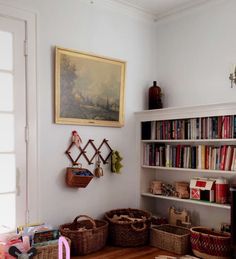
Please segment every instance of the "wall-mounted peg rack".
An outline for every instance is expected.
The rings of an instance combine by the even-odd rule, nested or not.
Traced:
[[[72,163],[73,166],[75,166],[79,164],[79,159],[80,159],[82,155],[88,163],[89,165],[93,164],[93,161],[96,156],[100,157],[100,158],[103,163],[104,164],[108,164],[108,160],[111,155],[112,151],[112,149],[108,143],[108,141],[107,139],[103,139],[103,140],[97,149],[96,145],[95,147],[94,141],[93,139],[89,139],[84,147],[81,146],[81,140],[79,136],[78,135],[79,141],[76,141],[72,131],[72,141],[68,148],[65,152]],[[78,149],[78,156],[75,158],[77,159],[73,159],[71,155],[71,148],[74,147],[75,145]],[[89,160],[86,149],[91,145],[94,150],[94,152],[91,158]],[[104,158],[101,151],[102,147],[103,147],[106,146],[109,152],[107,156]]]

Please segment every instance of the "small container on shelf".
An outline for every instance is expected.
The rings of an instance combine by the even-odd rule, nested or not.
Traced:
[[[227,179],[223,178],[218,178],[220,179],[216,179],[216,185],[215,183],[216,193],[216,203],[225,204],[228,202],[229,194],[229,184]]]
[[[159,109],[163,107],[161,99],[161,89],[156,83],[158,82],[154,81],[153,82],[153,87],[152,85],[149,89],[149,109]]]
[[[151,182],[150,192],[155,195],[162,195],[162,181],[158,181],[156,180]]]
[[[201,178],[192,178],[190,182],[190,199],[207,201],[210,202],[215,202],[215,179]]]
[[[190,195],[189,188],[190,185],[189,182],[185,182],[181,181],[182,182],[175,182],[175,188],[177,193],[177,197],[183,199],[189,199]]]

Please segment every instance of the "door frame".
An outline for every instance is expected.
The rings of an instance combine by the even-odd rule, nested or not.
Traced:
[[[14,19],[23,21],[25,25],[25,34],[27,53],[26,60],[26,103],[27,111],[26,109],[27,117],[28,128],[26,131],[26,138],[28,142],[28,154],[26,164],[27,169],[26,172],[27,181],[28,205],[28,214],[27,219],[25,223],[34,222],[38,222],[40,213],[39,188],[38,161],[38,136],[37,101],[36,64],[36,22],[37,18],[36,14],[30,11],[27,11],[0,3],[0,16],[11,19]]]

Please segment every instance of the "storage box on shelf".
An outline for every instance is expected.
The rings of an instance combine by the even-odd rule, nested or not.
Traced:
[[[170,108],[145,111],[136,113],[137,139],[138,146],[137,151],[140,162],[138,170],[140,173],[140,183],[141,191],[140,206],[144,209],[151,209],[149,204],[154,207],[152,202],[148,202],[148,198],[154,198],[182,203],[188,203],[195,204],[199,206],[205,205],[223,209],[230,209],[230,204],[221,204],[189,199],[180,199],[176,197],[150,194],[150,182],[163,180],[162,177],[172,179],[168,182],[173,182],[179,180],[189,181],[195,177],[203,177],[216,179],[221,177],[225,178],[229,181],[236,178],[236,103],[229,103],[227,104],[222,104],[188,107]]]

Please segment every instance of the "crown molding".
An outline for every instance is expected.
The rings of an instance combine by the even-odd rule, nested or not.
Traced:
[[[154,19],[155,19],[157,15],[156,14],[155,12],[151,12],[151,11],[146,9],[134,4],[130,3],[125,0],[111,0],[111,1],[122,4],[124,6],[127,8],[132,8],[132,9],[137,11],[135,12],[139,12],[141,13],[149,16],[153,18]]]
[[[172,17],[179,14],[184,12],[198,7],[201,6],[208,4],[209,2],[213,2],[215,0],[198,0],[196,3],[196,1],[186,4],[184,4],[178,7],[172,9],[166,12],[164,12],[161,14],[156,14],[156,18],[155,21],[157,22],[169,17]]]
[[[151,13],[147,12],[144,10],[140,8],[136,8],[136,7],[129,4],[125,1],[119,0],[82,0],[88,3],[95,6],[104,8],[105,7],[111,9],[115,12],[127,15],[128,16],[144,21],[152,23],[156,20],[156,16]]]
[[[204,5],[210,2],[214,2],[216,0],[200,0],[191,2],[187,4],[184,4],[176,8],[174,8],[166,12],[164,12],[160,14],[153,12],[150,11],[146,9],[130,3],[124,0],[88,0],[89,3],[106,6],[112,8],[112,9],[120,12],[120,13],[128,15],[137,18],[151,22],[157,22],[163,19],[174,16],[177,14],[182,13],[185,11],[196,8],[196,7]]]

